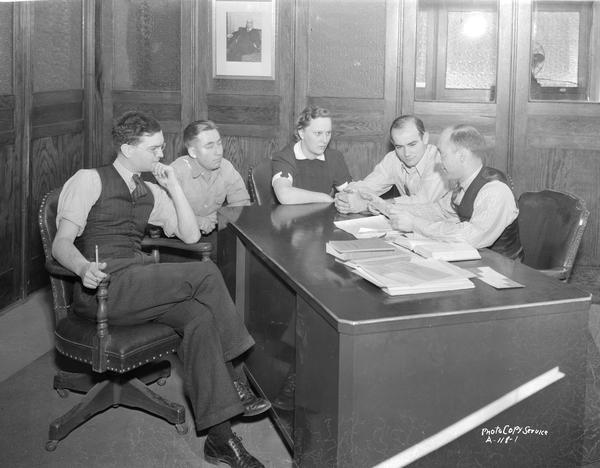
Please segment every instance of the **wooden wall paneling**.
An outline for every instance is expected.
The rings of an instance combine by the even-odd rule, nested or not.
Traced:
[[[229,160],[240,174],[245,181],[249,167],[254,167],[265,158],[271,158],[272,154],[281,148],[280,147],[275,137],[269,138],[245,136],[223,136],[224,157]]]
[[[20,189],[21,183],[20,179],[19,156],[13,143],[0,143],[0,166],[2,170],[0,174],[0,241],[2,245],[0,252],[0,309],[20,298],[20,283],[21,273],[19,240],[20,210]]]
[[[330,145],[343,153],[354,180],[364,178],[389,150],[388,128],[396,114],[399,85],[398,65],[399,61],[398,45],[400,41],[399,29],[401,5],[395,1],[380,2],[369,7],[376,8],[379,32],[369,37],[381,54],[366,56],[368,49],[357,45],[350,51],[344,50],[347,46],[346,34],[357,34],[355,25],[365,23],[360,19],[365,5],[351,2],[357,8],[347,8],[343,15],[337,15],[333,4],[324,5],[313,2],[301,2],[297,10],[295,107],[297,113],[307,104],[327,107],[333,114],[333,138]],[[364,63],[369,63],[380,71],[371,76],[372,81],[359,92],[355,82],[359,77]],[[346,80],[335,80],[335,89],[323,82],[324,77],[343,74],[350,64],[340,63],[338,56],[347,61],[350,56],[353,76]],[[310,50],[311,47],[320,47],[320,41],[309,41],[309,32],[323,38],[327,45],[326,55],[321,50]],[[315,55],[318,64],[314,65],[311,53]],[[372,17],[366,27],[373,28]],[[332,56],[330,61],[325,60],[327,54]]]
[[[277,137],[277,149],[282,148],[290,139],[293,132],[295,116],[294,115],[295,71],[294,44],[296,32],[294,28],[295,22],[295,12],[296,6],[293,2],[278,1],[277,58],[277,72],[278,94],[280,98],[279,105],[279,117]]]
[[[23,118],[21,106],[22,101],[13,94],[0,95],[0,244],[2,248],[0,252],[0,309],[19,299],[21,294],[20,219],[21,186],[20,173],[20,155],[17,148],[21,145],[16,125],[17,121],[21,122]],[[22,83],[16,81],[22,72],[22,62],[17,48],[19,44],[15,37],[18,26],[18,7],[14,5],[2,5],[2,14],[10,14],[10,18],[4,18],[7,24],[11,25],[12,36],[3,50],[12,52],[11,69],[5,71],[4,76],[8,77],[10,84],[3,83],[3,92],[21,93]]]
[[[510,143],[513,130],[511,126],[511,111],[513,103],[512,86],[514,71],[514,58],[516,54],[516,45],[514,41],[516,34],[516,2],[508,2],[498,1],[498,61],[496,82],[495,137],[494,146],[495,150],[494,159],[494,167],[506,172],[509,176],[513,177],[512,158],[512,147]]]
[[[295,66],[294,73],[295,78],[294,83],[294,102],[293,109],[294,119],[308,103],[308,78],[309,74],[308,55],[309,9],[309,0],[298,0],[296,4],[295,29],[294,54],[293,53]]]
[[[97,40],[101,37],[100,31],[96,29],[96,15],[100,13],[100,2],[93,0],[84,0],[83,8],[84,22],[83,40],[84,70],[83,90],[84,94],[83,104],[84,108],[83,113],[85,125],[84,138],[83,166],[88,168],[97,166],[98,161],[101,156],[101,146],[100,137],[102,130],[102,118],[103,112],[101,98],[101,89],[99,89],[96,71],[96,52],[101,53],[101,50],[97,49]]]
[[[115,155],[113,147],[111,134],[113,117],[113,102],[112,98],[114,47],[113,17],[115,9],[115,0],[111,1],[96,0],[98,3],[99,13],[96,17],[96,26],[97,34],[100,34],[96,48],[96,68],[95,72],[96,82],[96,86],[98,90],[97,96],[102,105],[101,124],[101,134],[95,137],[101,141],[96,141],[96,146],[100,146],[101,151],[96,160],[96,166],[110,164],[114,159]]]
[[[400,55],[401,71],[399,75],[399,90],[400,98],[397,103],[398,115],[409,114],[420,114],[414,109],[415,101],[416,56],[417,12],[418,2],[412,1],[410,2],[402,2],[402,29],[401,40],[399,50]],[[428,123],[424,121],[426,128],[428,128]]]
[[[514,71],[512,83],[513,93],[512,113],[510,117],[513,126],[512,137],[512,152],[513,180],[517,197],[521,192],[531,190],[528,186],[526,178],[526,170],[535,171],[534,167],[526,168],[529,163],[526,150],[527,130],[527,117],[530,82],[530,66],[531,10],[531,0],[523,0],[518,3],[516,22],[516,49]]]
[[[598,185],[600,174],[600,144],[597,137],[597,130],[600,125],[600,105],[594,103],[578,102],[529,101],[530,69],[531,1],[524,0],[518,4],[517,23],[517,43],[514,86],[514,105],[511,117],[514,123],[513,140],[513,173],[517,195],[525,191],[535,191],[547,188],[573,193],[584,199],[590,212],[587,226],[576,261],[577,265],[600,266],[600,246],[598,242],[600,234],[600,192]]]
[[[18,238],[18,269],[19,297],[25,297],[27,290],[26,282],[29,274],[28,247],[28,210],[31,133],[32,85],[32,40],[31,35],[33,19],[33,4],[29,2],[21,2],[14,5],[13,13],[14,17],[14,68],[13,77],[15,101],[15,114],[14,123],[17,134],[15,141],[15,154],[19,162],[17,175],[19,183],[18,200],[17,204],[18,214],[14,219],[16,229],[15,233]]]
[[[294,56],[289,52],[293,50],[294,36],[294,2],[278,2],[276,4],[276,41],[275,76],[275,80],[247,79],[217,79],[212,76],[212,11],[210,3],[206,2],[201,8],[201,15],[205,19],[206,29],[200,32],[199,39],[203,44],[204,56],[199,57],[199,62],[204,70],[207,83],[206,93],[203,106],[200,110],[205,112],[205,117],[216,122],[223,137],[225,158],[229,159],[244,178],[249,167],[252,167],[288,142],[291,136],[291,128],[294,117],[293,110]]]
[[[205,97],[207,86],[207,77],[200,57],[204,55],[203,49],[206,45],[201,42],[201,31],[206,29],[203,20],[207,19],[201,16],[201,5],[209,2],[200,2],[193,0],[183,0],[181,10],[181,95],[183,96],[181,110],[181,119],[182,129],[190,123],[201,118],[206,115]]]
[[[31,153],[30,184],[28,226],[28,241],[27,248],[29,260],[27,288],[28,292],[35,290],[47,284],[48,279],[44,266],[45,260],[38,225],[38,212],[43,196],[52,189],[62,186],[67,179],[83,166],[84,137],[83,132],[79,133],[40,137],[32,140]]]

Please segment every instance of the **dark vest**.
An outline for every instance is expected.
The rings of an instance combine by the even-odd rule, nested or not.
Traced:
[[[134,201],[126,183],[121,177],[113,165],[100,167],[96,169],[100,176],[102,187],[100,197],[92,207],[89,213],[86,226],[81,236],[76,239],[75,245],[88,260],[95,261],[95,247],[98,246],[99,258],[101,262],[111,259],[119,259],[132,258],[141,252],[141,243],[154,202],[152,193],[149,188],[146,195]],[[111,270],[111,261],[107,270]]]
[[[455,207],[457,213],[462,223],[471,219],[473,212],[474,201],[481,188],[487,183],[494,180],[498,180],[508,185],[507,177],[499,170],[489,167],[483,167],[469,186],[465,192],[460,204]],[[499,237],[490,248],[490,249],[510,258],[516,258],[521,251],[521,245],[519,237],[517,218],[510,225],[506,227]]]

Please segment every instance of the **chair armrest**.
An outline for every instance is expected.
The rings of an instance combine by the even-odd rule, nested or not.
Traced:
[[[164,238],[162,237],[158,238],[144,237],[142,244],[143,247],[158,248],[163,247],[177,250],[197,252],[201,253],[206,252],[210,253],[212,250],[212,244],[207,242],[199,242],[191,244],[187,244],[178,239],[172,238]]]
[[[54,259],[45,262],[45,266],[46,270],[51,274],[57,276],[70,277],[74,278],[78,278],[78,275],[68,269],[64,267],[60,264]]]

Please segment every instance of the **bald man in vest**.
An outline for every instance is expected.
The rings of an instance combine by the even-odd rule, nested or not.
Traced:
[[[218,269],[212,262],[166,263],[155,264],[141,249],[141,243],[147,223],[161,226],[167,236],[176,236],[186,243],[198,242],[200,234],[196,219],[172,168],[159,162],[163,155],[164,139],[159,123],[153,118],[140,112],[132,111],[124,114],[115,123],[112,133],[117,155],[113,164],[95,169],[81,169],[66,182],[60,194],[57,215],[57,233],[51,250],[55,259],[82,279],[74,288],[74,314],[94,321],[97,307],[95,293],[100,282],[110,273],[108,292],[108,323],[123,325],[138,324],[151,321],[171,326],[183,339],[178,353],[183,362],[184,387],[190,399],[198,431],[209,430],[204,447],[205,458],[211,462],[222,461],[236,467],[263,467],[261,463],[246,451],[241,441],[231,430],[230,419],[239,415],[253,416],[269,409],[271,403],[254,395],[235,372],[232,361],[253,346],[254,342],[237,312]],[[140,179],[140,172],[152,172],[160,185],[145,182]]]
[[[519,213],[513,193],[504,174],[499,170],[485,166],[486,146],[485,138],[473,127],[468,125],[456,125],[445,129],[440,136],[438,144],[444,169],[449,180],[453,181],[454,189],[443,197],[438,202],[399,208],[384,203],[379,199],[374,199],[371,203],[372,208],[389,216],[392,225],[395,229],[406,232],[414,232],[434,239],[453,241],[464,241],[476,248],[488,248],[513,259],[521,256],[522,250],[519,238],[517,218]]]

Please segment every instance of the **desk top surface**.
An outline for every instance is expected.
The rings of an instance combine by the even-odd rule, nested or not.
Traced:
[[[487,265],[506,276],[524,285],[524,288],[498,290],[474,278],[475,289],[397,296],[389,296],[377,287],[360,277],[325,253],[325,243],[330,240],[351,239],[350,235],[335,227],[333,221],[350,218],[337,212],[331,204],[311,204],[307,205],[250,206],[244,208],[238,219],[232,222],[232,227],[244,245],[276,271],[277,275],[341,332],[351,333],[372,332],[384,326],[406,328],[437,325],[466,321],[493,320],[526,315],[588,311],[591,298],[590,294],[546,276],[528,267],[485,249],[481,250],[482,260],[454,263],[459,266],[478,266]]]

